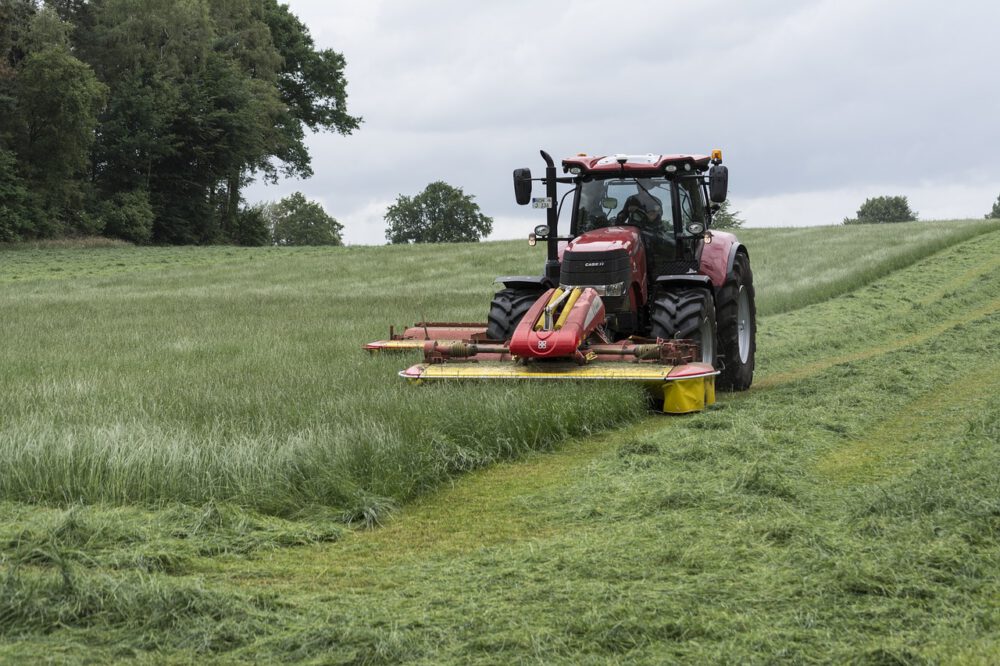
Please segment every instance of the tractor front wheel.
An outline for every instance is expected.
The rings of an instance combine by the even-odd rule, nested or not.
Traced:
[[[517,326],[525,314],[543,293],[539,291],[513,288],[506,288],[497,292],[492,301],[488,318],[487,335],[490,340],[499,341],[506,341],[511,338]]]
[[[723,390],[740,391],[748,389],[752,383],[755,363],[756,335],[756,319],[755,296],[752,273],[747,255],[740,253],[735,258],[732,275],[718,292],[717,307],[718,335],[720,346],[720,355],[725,364],[718,378],[718,387]]]
[[[692,339],[700,345],[701,353],[700,361],[714,366],[716,355],[716,316],[713,295],[708,289],[694,288],[696,289],[680,289],[662,294],[654,302],[651,312],[652,328],[651,333],[653,337],[668,339]]]

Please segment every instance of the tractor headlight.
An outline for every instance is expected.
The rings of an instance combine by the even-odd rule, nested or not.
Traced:
[[[573,286],[567,285],[559,285],[565,290],[571,290],[577,287],[594,289],[600,296],[608,296],[615,297],[624,295],[626,292],[626,282],[622,282],[606,285],[577,285]]]
[[[686,229],[689,233],[693,235],[697,235],[703,233],[704,229],[704,225],[698,222],[692,222],[687,225]]]
[[[534,231],[534,235],[538,238],[544,238],[548,236],[549,232],[549,227],[543,224],[535,227]]]
[[[598,293],[603,296],[610,296],[614,297],[621,296],[625,293],[626,282],[621,282],[603,286],[603,291],[598,287]]]

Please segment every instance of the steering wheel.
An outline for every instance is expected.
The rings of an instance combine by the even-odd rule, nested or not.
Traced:
[[[647,212],[640,207],[636,206],[624,209],[617,214],[616,221],[617,225],[646,226],[650,223]]]

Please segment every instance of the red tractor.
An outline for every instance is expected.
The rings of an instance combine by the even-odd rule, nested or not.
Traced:
[[[753,379],[756,329],[754,292],[748,252],[733,234],[711,230],[712,215],[727,196],[728,172],[716,150],[711,157],[691,155],[652,155],[576,156],[563,160],[561,177],[551,157],[543,151],[546,176],[533,180],[529,169],[514,170],[516,202],[547,209],[547,224],[537,226],[528,243],[547,243],[547,260],[541,276],[511,276],[496,278],[504,286],[493,298],[487,324],[420,323],[388,341],[368,344],[369,351],[423,346],[426,361],[400,374],[411,379],[525,378],[564,379],[622,379],[642,382],[663,398],[665,412],[695,411],[714,401],[715,377],[725,390],[747,390]],[[558,233],[560,207],[571,194],[572,207],[569,234]],[[542,181],[546,196],[532,199],[532,181]],[[573,186],[559,199],[557,185]]]

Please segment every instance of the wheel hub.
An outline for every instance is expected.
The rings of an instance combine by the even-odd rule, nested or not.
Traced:
[[[749,358],[750,350],[750,344],[752,332],[752,323],[750,320],[750,312],[749,297],[743,285],[740,285],[737,300],[738,310],[737,317],[738,339],[738,346],[741,363],[747,363]]]

